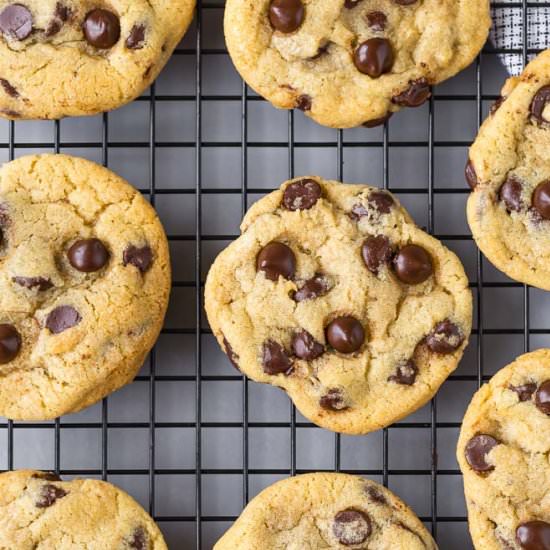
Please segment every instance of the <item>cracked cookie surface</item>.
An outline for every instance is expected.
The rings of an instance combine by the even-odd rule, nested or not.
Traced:
[[[195,0],[112,0],[108,3],[91,0],[22,0],[18,2],[0,0],[0,116],[12,119],[56,119],[68,116],[90,115],[114,109],[136,98],[155,80],[184,34],[193,16]]]
[[[430,97],[430,86],[451,77],[471,63],[486,41],[490,24],[488,0],[298,0],[227,0],[224,25],[228,50],[239,72],[251,87],[278,108],[299,108],[316,121],[326,126],[342,128],[364,125],[369,127],[382,123],[403,106],[419,106]]]
[[[474,395],[464,418],[457,448],[457,457],[463,474],[470,529],[476,549],[483,550],[547,549],[550,539],[550,494],[548,488],[550,473],[548,454],[550,450],[550,349],[542,349],[523,355],[501,370]]]
[[[424,526],[411,509],[386,488],[372,481],[342,473],[311,473],[297,476],[277,482],[263,491],[251,501],[234,524],[216,544],[213,550],[252,550],[258,548],[281,550],[353,549],[368,548],[374,550],[392,549],[413,550],[436,550],[436,545]]]
[[[91,479],[79,479],[64,482],[53,473],[28,470],[22,470],[0,474],[0,550],[7,550],[105,550],[167,550],[162,534],[152,519],[134,499],[110,483]]]
[[[458,364],[471,330],[472,300],[463,268],[458,258],[438,241],[418,228],[392,194],[371,187],[345,184],[313,177],[292,180],[254,204],[241,223],[242,235],[219,255],[208,274],[205,292],[205,306],[213,333],[233,364],[253,380],[284,388],[302,414],[322,427],[345,433],[365,433],[388,425],[424,405]]]
[[[16,419],[49,419],[87,407],[132,380],[158,336],[167,306],[170,287],[170,267],[166,237],[156,213],[139,192],[112,172],[87,160],[61,155],[26,156],[4,165],[0,171],[0,415]]]

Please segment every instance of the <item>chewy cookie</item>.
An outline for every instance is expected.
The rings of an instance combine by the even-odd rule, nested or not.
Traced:
[[[93,0],[24,0],[18,1],[0,0],[0,116],[12,119],[56,119],[68,116],[90,115],[114,109],[136,98],[154,81],[181,39],[193,16],[195,0],[111,0],[107,3]]]
[[[511,278],[546,290],[550,289],[550,138],[550,50],[546,50],[528,65],[521,77],[509,79],[503,89],[502,96],[492,109],[492,113],[483,124],[475,141],[470,150],[466,173],[466,178],[472,190],[467,203],[468,221],[477,245],[492,263]]]
[[[278,482],[264,490],[250,502],[235,523],[215,545],[213,550],[251,550],[255,549],[286,550],[357,548],[408,550],[433,550],[437,548],[433,540],[414,512],[386,488],[372,481],[341,473],[312,473],[289,478]]]
[[[234,365],[252,379],[284,388],[302,413],[318,425],[341,433],[364,433],[386,426],[414,411],[428,401],[456,367],[470,334],[472,309],[471,295],[462,265],[456,256],[439,242],[418,228],[392,194],[371,187],[342,184],[313,177],[292,180],[256,203],[244,217],[241,236],[219,255],[207,276],[205,306],[212,331]]]
[[[134,188],[110,171],[89,161],[62,155],[25,156],[3,166],[0,175],[0,415],[16,419],[49,419],[87,407],[132,380],[159,334],[167,306],[170,287],[170,271],[167,240],[154,210]]]
[[[490,25],[489,0],[328,0],[226,0],[225,33],[228,49],[237,69],[251,87],[279,108],[299,108],[319,123],[331,127],[344,128],[362,125],[370,127],[384,123],[393,113],[403,107],[417,107],[431,96],[431,86],[451,77],[471,63],[486,41]]]
[[[21,470],[0,474],[0,548],[14,550],[67,550],[71,549],[102,550],[167,550],[162,534],[152,519],[133,498],[110,483],[92,479],[63,482],[56,474],[29,470]]]
[[[464,417],[457,450],[457,457],[463,474],[470,530],[476,548],[480,550],[548,550],[550,546],[550,497],[548,493],[550,437],[550,350],[542,349],[521,356],[499,372],[475,394]]]

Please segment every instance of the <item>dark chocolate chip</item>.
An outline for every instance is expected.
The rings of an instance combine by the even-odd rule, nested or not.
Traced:
[[[495,447],[501,443],[491,435],[483,434],[478,434],[471,438],[465,448],[465,458],[469,465],[477,472],[489,472],[494,470],[494,466],[488,463],[486,459],[490,451]]]
[[[550,524],[541,520],[533,520],[519,525],[516,530],[516,540],[520,547],[529,550],[550,550]]]
[[[83,29],[86,40],[91,45],[99,49],[107,49],[112,48],[119,40],[121,31],[119,17],[110,11],[103,9],[97,8],[88,13],[83,24]]]
[[[370,193],[367,200],[370,207],[375,209],[381,214],[388,214],[391,210],[394,204],[394,199],[388,192],[377,190]]]
[[[283,33],[291,33],[297,30],[303,23],[305,16],[305,10],[301,0],[271,0],[269,8],[269,19],[272,26],[277,30]]]
[[[123,265],[126,266],[129,264],[139,269],[140,273],[145,273],[151,266],[153,258],[152,250],[148,245],[141,247],[130,245],[123,253]]]
[[[265,246],[259,253],[256,260],[257,271],[263,271],[266,278],[273,281],[277,281],[279,277],[290,279],[294,278],[296,267],[296,259],[292,250],[283,243],[272,241]]]
[[[538,409],[545,414],[550,416],[550,380],[546,380],[540,384],[535,394],[535,403]]]
[[[509,389],[517,394],[520,402],[523,402],[531,400],[532,396],[537,389],[537,385],[534,383],[528,383],[523,385],[517,386],[509,385]]]
[[[365,207],[365,206],[359,203],[353,206],[351,211],[349,214],[350,217],[355,220],[359,220],[363,217],[364,217],[368,216],[369,212]]]
[[[532,198],[532,205],[535,210],[546,220],[550,220],[550,180],[546,180],[537,185],[533,193]]]
[[[298,96],[295,106],[298,109],[305,112],[311,110],[312,106],[312,97],[306,94],[301,94],[303,95]]]
[[[79,324],[81,320],[81,317],[77,310],[71,306],[59,306],[51,311],[46,318],[46,328],[48,328],[52,334],[59,334]]]
[[[421,78],[421,79],[410,81],[407,89],[393,97],[392,102],[397,105],[409,107],[417,107],[421,105],[431,97],[431,88],[428,82],[425,78]]]
[[[378,78],[383,74],[391,71],[394,60],[394,56],[393,49],[390,42],[385,38],[376,37],[371,38],[360,44],[354,53],[354,63],[357,69],[362,73],[374,78]]]
[[[147,550],[148,546],[148,539],[147,535],[145,531],[142,527],[139,527],[134,530],[128,541],[129,548],[137,550]]]
[[[492,105],[490,109],[490,115],[494,115],[506,99],[504,96],[499,96]]]
[[[426,338],[426,346],[432,351],[439,354],[449,354],[454,352],[460,347],[464,340],[464,336],[459,327],[448,319],[445,320],[437,324],[432,331]]]
[[[30,289],[35,289],[35,288],[39,291],[44,291],[48,290],[54,286],[52,282],[48,279],[43,277],[27,277],[15,276],[12,280],[17,284],[25,288]]]
[[[10,324],[0,324],[0,364],[6,364],[14,360],[20,352],[21,344],[21,336],[15,327]]]
[[[327,393],[321,396],[320,401],[320,405],[322,409],[333,411],[341,411],[347,409],[348,407],[345,401],[344,396],[342,392],[339,388],[333,388],[329,389]]]
[[[39,508],[47,508],[53,505],[57,500],[62,498],[66,496],[67,492],[61,488],[51,484],[46,484],[41,487],[38,499],[35,504]]]
[[[321,198],[322,192],[320,185],[313,179],[303,179],[290,184],[284,189],[282,204],[286,209],[291,211],[311,209],[317,202]]]
[[[353,9],[354,8],[358,5],[361,0],[345,0],[344,4],[345,8],[349,9]]]
[[[21,41],[27,38],[32,32],[33,18],[31,12],[24,6],[20,4],[12,4],[5,7],[0,14],[0,31],[12,39]]]
[[[324,295],[329,291],[330,287],[329,283],[325,277],[321,274],[316,274],[314,277],[304,282],[304,284],[296,291],[292,297],[294,301],[299,302],[316,298]]]
[[[433,273],[433,266],[430,254],[423,248],[414,244],[409,244],[401,248],[394,258],[393,265],[395,273],[399,280],[407,284],[413,285],[422,283],[428,279]]]
[[[370,485],[366,487],[365,491],[367,495],[371,501],[377,504],[384,505],[388,504],[386,497],[375,487]]]
[[[363,123],[362,126],[368,128],[374,128],[380,126],[384,124],[392,117],[393,113],[393,112],[389,111],[385,116],[378,118],[372,119]]]
[[[134,50],[142,49],[144,45],[145,41],[145,25],[141,24],[135,24],[132,28],[127,38],[125,43],[127,48]]]
[[[61,29],[63,25],[69,18],[71,14],[71,10],[66,6],[64,6],[61,2],[57,2],[56,7],[53,18],[45,31],[46,36],[49,37],[56,35]]]
[[[327,342],[336,350],[345,354],[353,353],[359,350],[363,344],[365,339],[365,332],[361,323],[355,318],[351,316],[343,316],[335,318],[325,329]]]
[[[522,194],[523,184],[516,176],[510,175],[501,186],[498,193],[499,198],[504,204],[508,212],[515,211],[517,212],[521,210],[523,205]]]
[[[387,16],[383,12],[377,11],[372,11],[367,13],[367,21],[370,28],[375,31],[382,31],[385,29],[387,22]]]
[[[240,369],[238,361],[239,361],[239,356],[236,354],[226,338],[224,337],[223,341],[224,345],[224,349],[227,356],[229,360],[234,367],[234,368],[240,372]]]
[[[3,78],[0,78],[0,84],[6,93],[10,96],[14,98],[16,98],[20,97],[20,95],[16,88],[7,80]]]
[[[350,508],[337,513],[334,519],[332,529],[334,535],[339,542],[346,546],[353,546],[361,544],[369,537],[372,531],[371,522],[370,518],[365,512]]]
[[[550,85],[546,85],[548,86],[544,86],[538,90],[533,99],[530,106],[530,112],[533,118],[539,122],[544,123],[549,121],[542,116],[546,106],[550,100]]]
[[[468,184],[473,191],[479,182],[472,161],[468,159],[465,169],[465,178]]]
[[[77,240],[69,249],[67,254],[70,264],[79,271],[87,273],[95,272],[103,268],[108,262],[110,255],[102,241],[96,238]]]
[[[54,472],[44,471],[40,471],[42,472],[36,472],[32,474],[32,478],[44,480],[48,481],[61,482],[62,480],[60,476]]]
[[[306,361],[311,361],[321,356],[324,352],[324,346],[320,343],[307,331],[302,329],[294,333],[291,345],[295,356]]]
[[[375,236],[370,236],[363,242],[362,249],[362,256],[367,269],[377,275],[381,267],[390,263],[393,253],[390,241],[385,235],[377,235]]]
[[[387,380],[393,382],[397,384],[410,386],[414,384],[418,373],[418,369],[416,365],[413,360],[409,360],[402,364],[397,366],[395,374],[389,376]]]
[[[292,363],[291,359],[284,348],[278,343],[272,340],[268,340],[263,344],[262,355],[262,359],[263,369],[265,373],[270,375],[285,374],[290,374],[292,367]]]

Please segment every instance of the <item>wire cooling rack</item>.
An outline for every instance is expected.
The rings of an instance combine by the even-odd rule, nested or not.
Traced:
[[[83,156],[107,165],[137,186],[157,208],[169,236],[174,270],[172,302],[161,338],[135,382],[88,410],[48,423],[0,422],[0,469],[33,468],[58,470],[65,478],[84,476],[107,479],[130,492],[157,519],[171,549],[209,549],[257,492],[278,479],[306,471],[337,470],[364,475],[386,484],[409,503],[433,533],[442,549],[471,549],[460,474],[454,456],[461,419],[472,395],[481,382],[525,350],[548,345],[550,332],[549,295],[509,280],[484,261],[473,242],[465,220],[466,187],[462,176],[468,148],[506,76],[496,54],[513,53],[525,58],[532,52],[526,44],[510,51],[487,47],[470,69],[436,88],[434,97],[424,107],[402,111],[384,129],[335,131],[319,127],[299,113],[277,111],[243,85],[231,63],[223,42],[223,1],[199,2],[195,24],[154,86],[135,103],[107,115],[56,122],[0,122],[0,156],[3,161],[28,153],[56,151]],[[201,309],[204,278],[215,255],[237,236],[240,219],[250,204],[291,176],[308,174],[385,187],[398,195],[413,217],[460,256],[468,273],[476,304],[472,340],[457,371],[448,379],[432,403],[390,428],[361,437],[340,436],[316,427],[298,414],[281,391],[247,381],[232,368],[214,341]],[[529,11],[550,3],[525,1],[499,3],[522,11],[526,23]]]

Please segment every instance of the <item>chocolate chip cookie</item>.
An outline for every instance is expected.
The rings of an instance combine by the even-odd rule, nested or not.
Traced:
[[[475,394],[464,418],[458,444],[457,457],[463,474],[470,529],[475,546],[479,550],[514,550],[527,549],[548,550],[550,546],[550,507],[548,489],[550,470],[548,455],[550,448],[550,350],[542,349],[521,356],[499,372]]]
[[[68,116],[90,115],[114,109],[136,98],[154,81],[184,34],[193,15],[195,0],[113,0],[109,3],[92,1],[58,0],[0,0],[0,116],[11,119],[56,119]]]
[[[437,550],[435,543],[419,519],[403,502],[387,489],[372,481],[341,473],[312,473],[282,480],[267,488],[252,500],[235,523],[215,545],[213,550],[251,550],[256,549],[285,550],[353,548],[419,550]]]
[[[152,519],[132,497],[109,483],[90,479],[64,482],[53,473],[24,470],[0,474],[0,548],[18,550],[50,549],[125,550],[167,550],[162,534]]]
[[[254,1],[226,0],[225,33],[228,49],[237,69],[250,86],[277,107],[289,109],[298,108],[322,125],[344,128],[362,125],[370,127],[384,123],[395,112],[404,107],[415,107],[424,103],[431,95],[431,86],[451,77],[471,63],[486,41],[490,25],[489,0],[323,0],[260,0]]]
[[[233,364],[251,379],[284,388],[302,413],[318,425],[339,432],[362,434],[386,426],[414,411],[428,401],[458,364],[471,331],[472,299],[462,265],[456,256],[439,242],[419,229],[392,194],[372,187],[342,184],[311,177],[294,179],[256,203],[243,219],[241,236],[219,255],[207,276],[205,305],[211,329]]]
[[[167,306],[170,287],[170,271],[167,240],[155,212],[141,194],[112,172],[89,161],[62,155],[26,156],[2,166],[0,174],[0,415],[15,419],[34,420],[49,419],[87,407],[132,380],[158,336]]]
[[[483,124],[475,141],[470,150],[466,171],[466,178],[472,190],[467,203],[468,221],[477,244],[489,260],[499,269],[513,279],[550,291],[550,157],[548,153],[550,140],[550,49],[541,54],[527,66],[521,77],[509,79],[503,89],[502,95]]]

